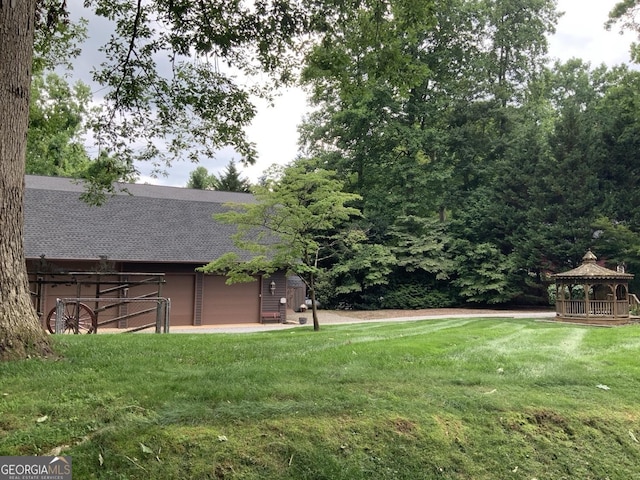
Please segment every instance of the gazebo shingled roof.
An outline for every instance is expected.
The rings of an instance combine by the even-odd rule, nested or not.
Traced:
[[[554,278],[566,280],[575,279],[629,279],[633,278],[633,275],[608,269],[596,263],[597,257],[589,249],[583,258],[583,263],[578,267],[569,271],[553,275]]]

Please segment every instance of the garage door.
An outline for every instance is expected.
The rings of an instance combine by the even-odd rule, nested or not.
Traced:
[[[194,317],[194,310],[195,274],[181,275],[167,274],[165,277],[166,282],[162,288],[162,297],[170,298],[171,302],[170,325],[175,326],[193,325]]]
[[[259,322],[259,307],[260,303],[259,292],[259,281],[226,285],[226,278],[221,276],[211,276],[207,275],[204,277],[203,294],[202,325],[223,324],[254,323]]]

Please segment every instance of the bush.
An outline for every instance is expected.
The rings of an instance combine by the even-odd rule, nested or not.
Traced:
[[[409,309],[432,308],[444,308],[456,305],[456,299],[446,292],[431,289],[419,284],[405,284],[395,286],[390,290],[386,292],[381,301],[381,307],[388,309]]]

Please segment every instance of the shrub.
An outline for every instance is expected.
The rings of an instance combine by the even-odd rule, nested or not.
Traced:
[[[389,309],[408,309],[431,308],[444,308],[456,305],[456,300],[447,292],[432,289],[419,284],[403,284],[397,285],[385,293],[381,302],[381,307]]]

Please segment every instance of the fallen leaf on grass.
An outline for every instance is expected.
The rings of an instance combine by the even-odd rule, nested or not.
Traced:
[[[53,448],[47,455],[48,456],[60,456],[61,452],[66,448],[68,448],[71,446],[69,445],[61,445]]]
[[[228,440],[226,436],[224,435],[219,435],[218,437],[218,441],[221,442],[226,442]]]
[[[141,448],[143,453],[149,454],[153,454],[153,453],[152,449],[142,443],[140,443]]]
[[[632,430],[628,430],[630,431],[628,432],[630,436],[634,442],[639,443]]]
[[[38,423],[42,423],[48,420],[48,415],[44,415],[40,417],[35,421]]]
[[[610,387],[606,386],[608,385],[599,384],[595,386],[598,388],[604,390],[610,390]]]

